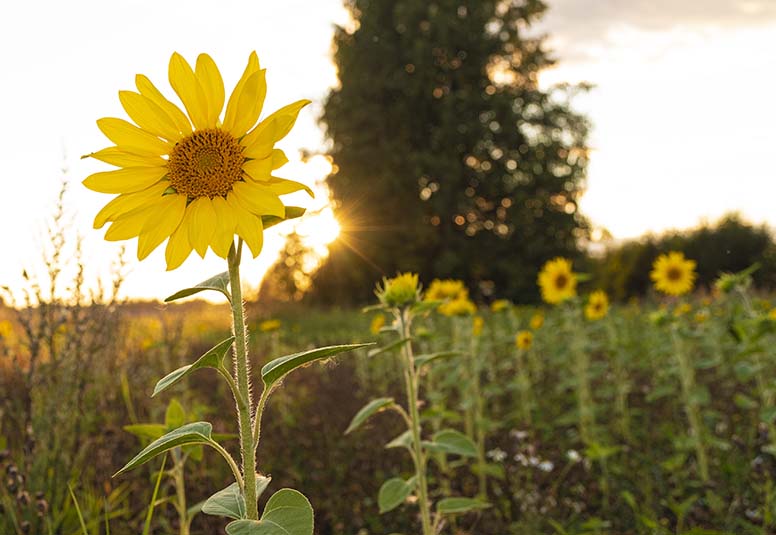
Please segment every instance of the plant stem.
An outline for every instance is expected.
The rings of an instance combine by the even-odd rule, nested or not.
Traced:
[[[413,447],[419,498],[423,535],[433,535],[428,496],[426,473],[426,459],[421,444],[421,428],[418,407],[418,394],[417,390],[418,376],[415,366],[410,338],[411,334],[410,325],[411,321],[408,310],[401,310],[398,316],[401,329],[401,337],[408,340],[402,346],[402,353],[405,366],[405,378],[409,413],[411,422],[411,430],[413,438]]]
[[[474,435],[472,438],[476,441],[477,451],[478,483],[478,497],[484,500],[487,496],[487,482],[485,453],[484,398],[481,394],[479,356],[479,336],[472,336],[471,347],[470,354],[466,356],[469,367],[470,383],[469,392],[470,396],[469,402],[473,416]]]
[[[237,405],[244,490],[247,512],[247,518],[251,520],[258,520],[258,508],[256,492],[256,482],[255,453],[252,432],[252,404],[250,378],[250,368],[248,358],[246,325],[244,308],[241,293],[241,284],[239,270],[242,246],[241,238],[236,248],[232,246],[229,252],[228,259],[230,286],[232,296],[231,303],[233,320],[235,373],[238,390],[245,404],[240,403],[237,399]]]

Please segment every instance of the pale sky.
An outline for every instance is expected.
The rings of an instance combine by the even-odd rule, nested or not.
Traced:
[[[79,183],[89,174],[110,167],[78,156],[110,145],[94,125],[97,118],[108,116],[125,117],[116,93],[121,89],[133,89],[134,74],[144,73],[171,98],[175,98],[167,82],[167,61],[174,50],[193,62],[199,52],[209,52],[221,69],[229,92],[254,49],[268,73],[267,112],[302,97],[314,101],[301,115],[295,129],[281,144],[292,161],[277,174],[312,185],[326,173],[327,163],[320,158],[305,166],[299,162],[299,148],[321,150],[324,140],[316,121],[325,92],[337,79],[330,57],[333,25],[348,20],[339,0],[227,1],[120,1],[74,0],[67,2],[6,2],[0,10],[0,63],[2,67],[0,149],[5,194],[0,197],[0,225],[5,252],[0,267],[0,285],[18,286],[23,268],[40,272],[40,246],[46,221],[52,210],[65,166],[70,184],[67,202],[73,232],[84,236],[89,280],[105,273],[120,245],[101,240],[105,230],[92,230],[92,217],[112,197],[88,191]],[[618,238],[697,224],[703,217],[713,219],[730,210],[739,210],[752,221],[776,224],[776,182],[773,169],[776,115],[775,99],[776,0],[549,0],[552,9],[540,29],[549,33],[560,66],[543,76],[542,83],[589,81],[597,87],[576,104],[594,122],[588,190],[580,205],[583,212]],[[133,262],[125,287],[125,296],[159,298],[225,270],[225,261],[212,255],[201,261],[194,253],[180,270],[165,272],[163,246],[142,263]],[[265,251],[258,260],[244,265],[246,283],[255,286],[283,240],[276,231],[267,232]],[[325,194],[311,203],[301,197],[292,199],[315,210],[326,205]],[[300,232],[314,233],[326,224],[309,219]],[[134,258],[136,241],[127,242],[130,260]]]

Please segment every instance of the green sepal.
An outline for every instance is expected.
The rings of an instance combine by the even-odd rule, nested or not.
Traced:
[[[458,455],[465,457],[476,457],[478,453],[477,448],[473,441],[463,433],[452,429],[444,429],[434,434],[431,442],[424,441],[422,443],[425,448],[432,451]]]
[[[247,515],[246,502],[243,494],[238,483],[236,482],[209,497],[204,503],[202,507],[202,512],[209,515],[231,518],[236,520],[245,519]],[[256,497],[259,498],[266,489],[272,478],[257,475],[256,482]]]
[[[314,523],[312,506],[305,496],[293,489],[281,489],[270,497],[265,507],[260,520],[248,520],[244,519],[233,521],[226,526],[226,534],[231,535],[313,535]]]
[[[398,339],[383,347],[374,349],[369,351],[367,355],[370,358],[393,350],[401,346],[408,341],[412,340],[412,337],[407,337]]]
[[[262,379],[266,388],[271,388],[287,374],[297,368],[316,360],[330,357],[340,353],[366,347],[373,344],[370,343],[366,344],[351,344],[331,346],[319,348],[277,358],[271,361],[264,366],[261,371]]]
[[[378,398],[370,401],[359,410],[353,418],[344,433],[346,435],[356,429],[369,418],[373,415],[394,403],[394,398],[384,397],[386,398]]]
[[[285,206],[285,217],[282,218],[277,216],[267,215],[263,215],[261,216],[263,228],[266,229],[288,220],[301,217],[306,211],[306,209],[302,207],[292,206]]]
[[[164,302],[167,303],[183,298],[187,297],[206,290],[213,290],[222,293],[231,303],[231,295],[228,289],[228,286],[230,281],[228,272],[223,272],[192,287],[181,290],[165,299]]]
[[[401,478],[396,477],[385,481],[381,486],[378,493],[378,499],[379,513],[382,514],[390,511],[401,505],[412,492],[415,486],[415,479],[414,477],[407,481]]]
[[[457,514],[464,513],[476,510],[480,510],[488,508],[492,506],[491,504],[477,499],[461,497],[455,497],[451,498],[444,498],[437,503],[436,509],[439,514]]]
[[[211,368],[218,369],[224,367],[223,360],[227,352],[231,347],[234,340],[233,336],[213,347],[192,364],[181,367],[166,376],[157,382],[151,397],[153,397],[175,384],[190,373],[198,369],[205,368]]]
[[[183,426],[167,433],[154,441],[145,448],[117,472],[112,476],[115,477],[123,473],[139,466],[147,462],[158,455],[176,447],[195,444],[213,444],[211,436],[212,426],[209,422],[194,422]]]
[[[444,359],[462,355],[463,353],[456,351],[444,351],[428,354],[421,354],[415,356],[414,360],[416,367],[423,366],[440,359]]]

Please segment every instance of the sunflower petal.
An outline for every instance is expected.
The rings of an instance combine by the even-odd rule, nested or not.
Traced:
[[[188,224],[188,238],[191,245],[197,252],[203,258],[211,242],[217,222],[211,199],[206,197],[202,197],[191,202],[188,208],[190,212],[190,220]]]
[[[154,155],[159,155],[168,154],[172,148],[172,144],[162,140],[150,133],[122,119],[114,118],[102,118],[96,121],[98,127],[103,133],[107,137],[116,145],[129,148],[136,152]]]
[[[106,241],[117,241],[128,240],[137,237],[141,232],[144,224],[147,219],[154,211],[157,203],[153,203],[141,209],[122,216],[113,221],[105,234]]]
[[[126,150],[120,147],[109,147],[90,154],[83,157],[90,157],[118,167],[154,167],[163,166],[167,164],[165,160],[159,156],[153,155],[133,154],[130,150]]]
[[[159,181],[167,174],[167,167],[128,167],[120,169],[104,172],[95,173],[87,177],[82,183],[89,189],[102,193],[116,194],[137,192],[145,189]]]
[[[268,182],[263,182],[261,185],[276,195],[283,195],[292,193],[303,190],[310,195],[310,197],[314,198],[314,193],[309,187],[304,184],[295,181],[272,176]]]
[[[293,103],[281,108],[262,120],[256,128],[247,134],[241,143],[245,147],[244,151],[245,157],[261,159],[268,156],[276,142],[282,139],[288,134],[295,123],[302,108],[312,102],[305,99]]]
[[[252,74],[246,81],[242,88],[236,100],[236,104],[234,110],[234,119],[228,127],[225,123],[224,128],[237,138],[242,137],[248,130],[254,126],[258,119],[260,114],[266,92],[265,69]],[[232,98],[229,103],[232,104]]]
[[[135,80],[136,86],[139,92],[166,112],[173,121],[179,131],[184,136],[192,134],[192,127],[190,122],[186,115],[181,111],[179,107],[164,97],[161,93],[146,76],[138,74]]]
[[[260,70],[258,57],[255,51],[250,54],[248,63],[240,79],[236,85],[229,98],[227,105],[223,123],[224,129],[231,132],[237,118],[237,109],[239,100],[246,82],[252,75]],[[261,107],[259,105],[259,113]]]
[[[166,139],[173,142],[178,140],[181,136],[174,122],[161,108],[145,97],[138,93],[130,91],[119,91],[119,98],[123,107],[132,120],[143,129],[158,137]]]
[[[213,60],[209,55],[203,53],[198,56],[195,69],[195,73],[205,94],[207,102],[207,127],[212,128],[216,127],[222,110],[224,105],[225,93],[223,80],[217,66]]]
[[[272,170],[275,170],[285,165],[289,160],[285,153],[280,149],[274,148],[271,154]]]
[[[187,208],[184,214],[183,219],[178,227],[170,236],[165,251],[165,255],[168,272],[177,268],[188,258],[192,250],[192,247],[188,239],[188,225],[190,218],[189,216],[190,212]]]
[[[254,183],[248,182],[238,182],[233,185],[232,192],[241,206],[256,215],[274,215],[280,217],[284,217],[285,213],[285,208],[279,197],[267,189]]]
[[[166,239],[170,236],[180,224],[185,212],[186,204],[186,197],[182,195],[169,195],[162,198],[154,213],[147,218],[140,233],[138,243],[138,259],[143,260]]]
[[[191,120],[196,129],[208,128],[208,109],[206,95],[196,75],[189,64],[181,55],[176,52],[172,56],[169,63],[168,74],[170,84],[183,103]]]
[[[233,243],[238,217],[223,197],[216,196],[212,200],[212,205],[215,212],[217,223],[213,237],[211,241],[211,249],[219,256],[223,258],[227,258],[230,247]]]
[[[119,195],[106,204],[98,213],[95,217],[94,224],[95,229],[102,228],[108,221],[112,221],[126,214],[142,208],[149,203],[162,196],[168,185],[167,181],[162,181],[157,184],[138,192]]]
[[[258,181],[264,181],[269,180],[272,170],[272,158],[267,157],[261,160],[248,160],[243,165],[243,171],[248,174],[251,179]]]

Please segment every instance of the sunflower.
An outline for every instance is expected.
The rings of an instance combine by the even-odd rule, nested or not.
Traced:
[[[696,262],[685,258],[683,253],[674,251],[659,256],[655,261],[650,276],[653,281],[657,290],[669,295],[678,296],[686,293],[692,290],[696,276],[695,270]]]
[[[531,348],[533,340],[533,332],[526,330],[520,330],[515,336],[515,344],[517,348],[523,350],[527,350]]]
[[[419,277],[417,273],[400,273],[395,277],[390,279],[384,278],[382,287],[378,284],[375,292],[380,302],[389,307],[401,307],[411,305],[420,300]]]
[[[434,279],[428,289],[425,295],[425,299],[429,301],[452,299],[468,296],[468,291],[462,280],[446,279]]]
[[[437,310],[442,314],[449,317],[452,316],[465,316],[474,315],[477,311],[476,305],[468,298],[468,291],[465,291],[454,299],[446,302],[439,306]]]
[[[609,302],[607,294],[603,290],[598,290],[593,292],[589,295],[587,304],[584,310],[584,314],[587,319],[593,321],[604,318],[608,312]]]
[[[286,218],[286,208],[278,196],[302,190],[312,193],[305,185],[273,176],[273,172],[288,161],[283,151],[273,146],[292,129],[300,110],[311,101],[301,100],[277,110],[257,124],[266,94],[265,70],[261,69],[254,51],[241,78],[227,100],[221,75],[214,61],[206,54],[200,54],[193,69],[181,55],[174,53],[169,61],[169,82],[185,108],[185,112],[167,98],[143,75],[136,76],[137,91],[119,91],[119,100],[133,123],[119,118],[102,118],[97,121],[98,127],[114,145],[89,155],[119,169],[92,174],[82,182],[86,187],[97,192],[117,195],[95,217],[94,228],[110,223],[104,239],[111,241],[138,238],[137,256],[141,260],[168,239],[165,253],[168,271],[179,267],[194,249],[203,258],[208,248],[226,259],[236,234],[245,241],[255,258],[261,250],[263,242],[263,216],[269,219]]]
[[[576,287],[577,281],[576,276],[572,271],[571,263],[568,259],[558,257],[545,263],[538,277],[538,284],[541,291],[542,299],[546,302],[552,304],[556,304],[568,299],[573,298],[576,294]]]
[[[529,325],[532,330],[537,330],[543,326],[544,322],[544,314],[541,312],[537,312],[532,315],[529,322]]]

